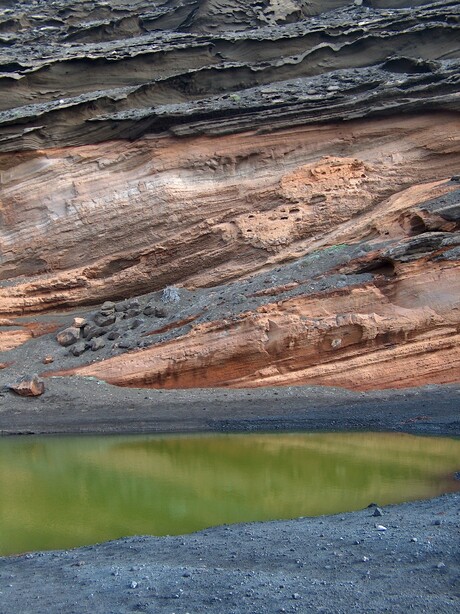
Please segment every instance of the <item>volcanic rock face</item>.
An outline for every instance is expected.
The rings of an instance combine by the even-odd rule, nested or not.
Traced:
[[[377,0],[362,3],[301,1],[179,0],[98,3],[61,0],[53,3],[6,2],[0,20],[0,317],[0,362],[8,373],[10,363],[22,364],[21,344],[28,340],[29,354],[41,360],[52,329],[72,327],[72,316],[46,313],[70,307],[85,318],[90,305],[142,296],[135,315],[124,309],[93,322],[100,332],[92,339],[71,339],[68,345],[52,341],[53,364],[40,368],[97,376],[119,385],[166,387],[322,384],[364,389],[460,380],[459,181],[459,4]],[[173,285],[186,288],[154,324],[162,310],[160,289]]]

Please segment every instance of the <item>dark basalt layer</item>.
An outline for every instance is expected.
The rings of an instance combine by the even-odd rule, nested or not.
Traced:
[[[459,110],[460,23],[458,0],[428,4],[419,1],[315,2],[288,0],[282,3],[233,0],[118,1],[106,3],[60,0],[51,3],[3,2],[0,14],[0,151],[8,151],[93,143],[116,138],[136,138],[146,133],[165,134],[229,133],[264,125],[273,128],[302,123],[431,110]]]

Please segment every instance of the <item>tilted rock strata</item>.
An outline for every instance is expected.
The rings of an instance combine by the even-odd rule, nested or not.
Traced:
[[[343,263],[336,272],[345,271],[345,278],[355,272],[373,271],[372,278],[355,285],[344,284],[315,293],[302,293],[283,299],[284,286],[257,293],[270,299],[256,309],[223,320],[193,324],[191,331],[176,339],[58,374],[92,375],[114,384],[127,386],[177,388],[219,386],[243,387],[312,384],[331,385],[363,390],[378,388],[415,386],[425,382],[442,383],[458,381],[460,374],[460,280],[458,273],[460,237],[458,233],[425,233]]]
[[[182,139],[144,139],[131,144],[121,141],[101,145],[23,154],[16,160],[5,154],[1,198],[0,266],[0,313],[5,315],[41,311],[45,309],[98,303],[104,300],[141,294],[179,283],[190,287],[215,285],[284,260],[296,258],[322,246],[382,236],[400,237],[412,233],[410,211],[407,220],[399,218],[398,207],[411,209],[420,199],[428,199],[423,187],[398,197],[399,192],[412,184],[454,174],[459,162],[459,120],[456,114],[431,114],[399,119],[364,120],[316,127],[304,127],[270,133]],[[452,190],[456,185],[448,182],[439,191]],[[431,226],[443,230],[442,220]]]
[[[39,3],[0,1],[0,126],[0,316],[1,371],[91,374],[121,385],[166,387],[313,384],[337,385],[363,389],[459,380],[459,103],[459,3],[394,0],[364,0],[361,6],[340,0],[269,0],[260,3],[237,0],[117,0],[108,4],[80,0]],[[94,314],[82,325],[89,305],[141,295],[137,304]],[[158,290],[167,287],[175,305],[164,310]],[[58,335],[45,333],[58,322],[63,324]],[[71,308],[72,316],[54,312]],[[70,336],[61,330],[79,329]]]

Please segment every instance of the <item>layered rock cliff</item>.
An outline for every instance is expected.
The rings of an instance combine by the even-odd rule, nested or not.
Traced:
[[[310,2],[306,0],[173,0],[94,3],[59,0],[53,3],[3,2],[0,23],[0,359],[4,376],[29,369],[50,373],[94,375],[118,385],[155,387],[254,386],[297,384],[337,385],[361,390],[460,381],[459,84],[459,2],[432,3],[391,0]],[[99,327],[97,348],[81,327],[80,351],[58,345],[54,331],[72,323],[75,314],[93,322],[98,303],[124,301],[107,324]],[[173,285],[176,299],[168,303],[161,291]]]

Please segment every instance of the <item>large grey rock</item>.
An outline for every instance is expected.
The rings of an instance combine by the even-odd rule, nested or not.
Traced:
[[[71,354],[77,357],[81,355],[86,351],[87,347],[86,343],[83,341],[79,341],[73,345],[70,350]]]
[[[114,312],[106,313],[99,312],[101,313],[97,313],[93,318],[93,321],[100,327],[110,326],[110,325],[114,324],[116,320],[116,316]]]
[[[60,345],[66,347],[71,345],[75,343],[80,337],[80,329],[76,327],[69,327],[56,334],[56,339]]]
[[[89,345],[91,350],[93,351],[97,351],[105,347],[105,340],[101,337],[96,337],[91,340]]]

